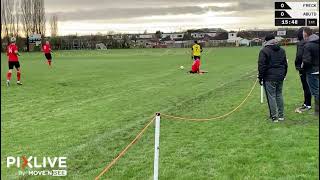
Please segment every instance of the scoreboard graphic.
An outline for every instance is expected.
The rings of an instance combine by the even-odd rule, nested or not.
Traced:
[[[275,26],[318,26],[319,9],[318,2],[275,2]]]

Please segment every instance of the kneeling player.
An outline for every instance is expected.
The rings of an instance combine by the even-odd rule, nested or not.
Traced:
[[[51,48],[49,41],[45,41],[47,42],[43,45],[42,50],[43,51],[48,63],[49,67],[51,67],[51,62],[52,60],[51,51],[52,53]]]
[[[200,70],[200,66],[201,64],[200,59],[196,58],[198,59],[195,59],[192,65],[191,70],[190,72],[189,70],[190,73],[195,74],[200,74],[207,73],[207,71],[202,71]]]
[[[18,85],[22,85],[22,83],[20,81],[21,76],[20,65],[18,58],[18,56],[20,56],[17,45],[15,44],[16,40],[13,36],[10,40],[11,43],[8,45],[7,49],[7,53],[9,69],[7,75],[7,81],[6,83],[8,87],[10,84],[11,77],[13,68],[15,67],[17,71],[17,83]]]
[[[193,62],[190,73],[199,73],[200,71],[200,66],[201,62],[200,64],[200,59],[195,59]]]

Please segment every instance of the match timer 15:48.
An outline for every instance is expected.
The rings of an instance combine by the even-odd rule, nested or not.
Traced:
[[[306,20],[304,19],[298,19],[288,18],[286,19],[275,19],[275,25],[278,26],[305,26],[306,22]]]

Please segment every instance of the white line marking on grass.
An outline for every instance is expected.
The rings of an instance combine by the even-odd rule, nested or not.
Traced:
[[[171,49],[167,49],[166,51],[160,54],[160,56],[168,55],[169,53],[170,51],[171,53]]]

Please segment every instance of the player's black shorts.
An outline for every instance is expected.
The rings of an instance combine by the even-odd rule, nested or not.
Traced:
[[[9,61],[8,64],[9,65],[9,69],[13,69],[15,66],[16,69],[20,68],[20,64],[19,61]]]
[[[45,56],[47,60],[52,60],[52,58],[51,53],[45,53]]]
[[[190,72],[189,70],[189,73],[193,74],[200,73],[197,71],[195,72],[191,70]]]
[[[200,61],[200,56],[194,56],[194,60],[199,59]]]

